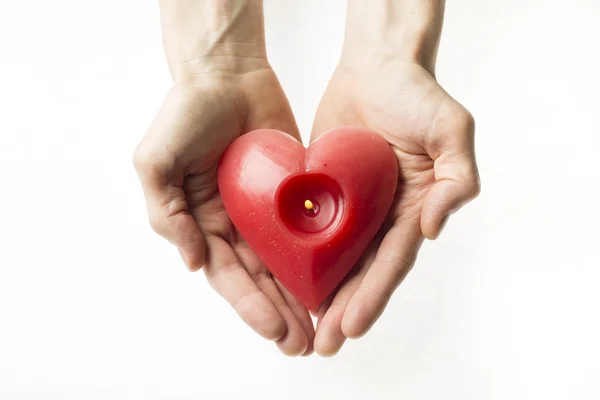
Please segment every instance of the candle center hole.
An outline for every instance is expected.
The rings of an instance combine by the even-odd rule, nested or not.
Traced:
[[[341,220],[343,207],[342,192],[336,181],[327,175],[306,173],[293,176],[282,183],[276,195],[276,201],[279,215],[288,229],[294,233],[300,235],[325,234],[334,230]]]
[[[306,200],[304,206],[304,213],[309,217],[315,217],[318,215],[320,208],[318,201],[314,200]]]

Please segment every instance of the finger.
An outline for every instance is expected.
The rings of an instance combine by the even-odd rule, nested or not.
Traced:
[[[300,323],[303,329],[307,339],[307,347],[302,356],[308,356],[312,354],[314,349],[313,345],[315,336],[315,329],[311,318],[305,306],[288,291],[279,281],[275,280],[277,287],[292,311],[295,315]]]
[[[319,311],[319,316],[315,340],[315,351],[320,355],[324,357],[329,357],[337,354],[345,342],[347,338],[342,331],[342,321],[343,317],[351,298],[358,288],[374,258],[376,249],[379,244],[378,240],[374,242],[365,253],[365,256],[358,262],[356,267],[351,273],[340,285],[338,291],[327,300],[321,307]]]
[[[177,247],[188,268],[192,271],[200,269],[205,263],[206,250],[205,239],[198,225],[193,217],[189,212],[185,194],[181,186],[177,186],[172,180],[172,176],[177,175],[174,164],[168,160],[157,157],[146,155],[141,152],[135,152],[134,161],[145,196],[150,223],[154,231],[165,238]]]
[[[322,325],[323,319],[328,309],[332,302],[334,297],[337,292],[336,293],[332,293],[319,307],[316,311],[317,324],[316,325],[316,332],[317,332],[321,329]]]
[[[234,250],[237,256],[245,266],[251,277],[255,282],[259,289],[269,298],[285,321],[286,327],[286,331],[283,336],[278,339],[276,343],[280,350],[285,354],[289,356],[297,356],[302,354],[308,349],[308,338],[301,323],[279,290],[272,277],[260,260],[248,245],[243,241],[238,243],[234,246]]]
[[[398,221],[385,236],[370,267],[350,300],[343,318],[341,326],[343,334],[349,338],[357,338],[363,336],[381,315],[391,296],[414,264],[418,250],[423,240],[419,227],[419,222],[417,218],[404,221]]]
[[[341,327],[342,318],[350,299],[360,282],[361,277],[356,276],[344,283],[336,293],[322,305],[319,311],[317,328],[314,343],[315,352],[323,357],[331,357],[338,353],[341,348],[346,341],[346,337],[343,333]]]
[[[429,239],[434,239],[438,237],[442,227],[451,213],[456,211],[479,194],[480,188],[479,176],[475,158],[474,143],[474,121],[472,116],[457,103],[452,104],[459,109],[447,114],[454,117],[439,118],[434,128],[433,140],[428,144],[430,156],[435,159],[434,168],[436,182],[429,191],[423,202],[421,217],[421,229],[425,237]]]
[[[219,237],[210,235],[207,239],[208,261],[204,269],[205,273],[210,284],[234,309],[242,319],[247,324],[260,335],[266,339],[276,341],[280,339],[286,334],[287,326],[285,319],[271,300],[259,287],[244,268],[229,244]]]
[[[308,339],[306,334],[302,325],[279,291],[271,277],[264,276],[264,278],[257,282],[262,291],[271,299],[286,322],[287,329],[284,335],[276,342],[279,349],[287,356],[298,356],[304,354],[308,348]]]

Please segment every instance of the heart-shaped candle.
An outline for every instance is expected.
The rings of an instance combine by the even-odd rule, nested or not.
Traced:
[[[218,178],[219,189],[226,209],[233,223],[247,242],[277,279],[309,309],[316,309],[339,284],[358,260],[380,227],[392,203],[398,180],[398,166],[395,155],[386,141],[374,132],[360,128],[342,127],[324,133],[306,149],[297,140],[282,132],[274,130],[258,130],[243,135],[231,144],[223,156],[219,167]]]

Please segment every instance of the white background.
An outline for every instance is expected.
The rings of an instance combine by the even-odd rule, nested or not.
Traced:
[[[476,116],[477,148],[483,186],[481,197],[451,220],[440,240],[424,245],[415,269],[397,292],[381,320],[366,338],[349,342],[336,358],[288,359],[248,329],[207,284],[202,274],[188,274],[174,249],[151,231],[146,220],[143,198],[129,159],[171,84],[161,49],[157,4],[144,0],[67,1],[0,1],[0,399],[142,399],[598,399],[600,367],[600,259],[597,228],[600,217],[599,117],[600,99],[600,3],[596,0],[455,0],[448,3],[438,67],[438,81]],[[269,0],[266,5],[269,54],[307,138],[317,103],[337,60],[343,33],[344,0]]]

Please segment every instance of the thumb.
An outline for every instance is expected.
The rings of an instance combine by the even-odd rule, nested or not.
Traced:
[[[445,109],[441,109],[430,132],[431,143],[427,143],[428,153],[434,160],[435,183],[426,196],[423,205],[421,216],[421,229],[425,237],[432,240],[437,238],[450,213],[455,212],[465,204],[476,197],[480,191],[480,184],[474,149],[474,137],[475,127],[474,120],[470,113],[457,103],[454,103]]]
[[[195,220],[188,210],[188,206],[183,188],[170,181],[170,176],[173,170],[173,163],[163,162],[155,157],[148,157],[137,151],[134,157],[134,163],[140,179],[146,200],[147,208],[151,227],[157,233],[176,246],[190,271],[197,271],[205,264],[206,250],[205,238]]]

